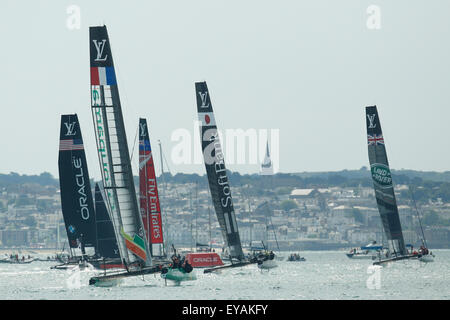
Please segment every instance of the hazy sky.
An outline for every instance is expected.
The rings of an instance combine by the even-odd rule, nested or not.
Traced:
[[[80,120],[91,175],[99,177],[98,165],[90,105],[90,87],[88,27],[107,24],[113,54],[130,150],[133,145],[139,117],[147,117],[153,150],[158,157],[157,140],[161,140],[171,171],[205,173],[204,164],[178,165],[171,162],[171,153],[177,142],[171,141],[171,134],[182,127],[193,133],[193,121],[197,118],[194,81],[207,81],[219,129],[279,129],[279,166],[281,172],[328,171],[359,168],[368,164],[364,106],[377,104],[391,168],[442,171],[450,170],[449,126],[450,114],[450,1],[306,0],[277,1],[255,0],[103,1],[40,1],[0,0],[1,49],[0,54],[0,149],[0,173],[38,174],[47,171],[58,177],[57,167],[60,114],[77,113]],[[67,8],[72,5],[79,6],[82,28],[69,30]],[[381,29],[369,29],[366,22],[375,15],[366,12],[371,4],[379,7]],[[230,169],[245,173],[258,172],[259,165],[226,165]]]

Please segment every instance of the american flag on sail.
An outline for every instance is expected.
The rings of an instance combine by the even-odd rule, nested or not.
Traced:
[[[376,135],[378,134],[370,135],[368,133],[368,145],[384,145],[384,139],[382,134]]]
[[[59,150],[62,151],[81,150],[85,150],[84,149],[83,143],[81,139],[69,139],[65,140],[60,140],[60,143]]]

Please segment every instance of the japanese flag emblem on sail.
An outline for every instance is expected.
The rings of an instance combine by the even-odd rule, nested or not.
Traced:
[[[214,116],[213,112],[199,112],[198,114],[199,120],[202,124],[202,126],[214,126],[216,125]]]

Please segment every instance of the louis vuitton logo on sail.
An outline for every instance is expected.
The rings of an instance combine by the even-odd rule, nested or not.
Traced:
[[[65,136],[72,136],[76,135],[76,131],[74,131],[76,122],[68,123],[67,122],[63,124],[65,125],[67,130]]]
[[[207,98],[208,92],[203,92],[205,93],[199,92],[198,93],[200,97],[201,101],[201,103],[202,103],[200,107],[203,108],[209,108],[209,104],[207,105],[206,106],[207,101]]]
[[[374,123],[374,122],[376,115],[377,114],[368,114],[367,117],[369,121],[369,127],[367,128],[372,129],[376,128],[376,123]]]
[[[97,56],[95,60],[93,61],[106,61],[108,56],[106,54],[104,58],[102,58],[102,57],[106,42],[106,39],[104,39],[100,42],[97,42],[97,40],[93,40],[93,42],[97,51]]]
[[[140,127],[140,135],[141,137],[145,137],[147,136],[145,128],[146,128],[146,123],[139,123]]]

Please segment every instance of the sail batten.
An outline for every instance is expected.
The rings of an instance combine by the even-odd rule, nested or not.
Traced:
[[[366,109],[366,121],[369,159],[370,167],[375,193],[377,204],[380,214],[383,227],[388,241],[388,245],[391,252],[402,255],[407,254],[401,227],[397,204],[393,187],[393,183],[388,161],[380,122],[376,106],[368,106]]]
[[[215,210],[225,243],[229,248],[231,257],[242,260],[244,257],[234,210],[228,178],[226,172],[224,158],[210,98],[206,82],[195,82],[197,106],[198,115],[201,125],[201,138],[202,150],[211,194]]]
[[[91,90],[92,113],[96,135],[97,148],[105,193],[105,201],[112,218],[121,257],[128,264],[138,261],[143,259],[144,265],[150,266],[152,262],[146,245],[143,253],[140,247],[135,247],[134,239],[144,236],[144,231],[137,203],[130,158],[118,90],[109,40],[105,25],[101,27],[90,27]]]

